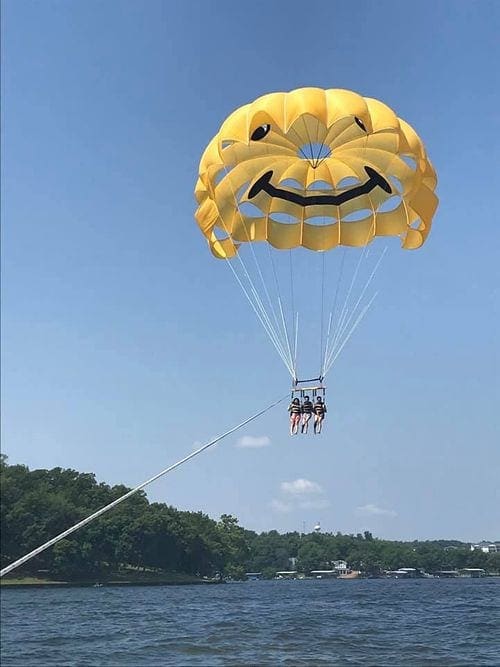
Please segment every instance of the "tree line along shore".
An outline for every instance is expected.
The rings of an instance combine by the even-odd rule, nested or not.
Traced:
[[[145,494],[139,492],[111,511],[55,545],[3,579],[2,584],[36,584],[68,582],[111,582],[121,586],[132,583],[157,584],[192,583],[245,578],[247,572],[259,572],[263,578],[272,578],[280,571],[292,570],[307,576],[313,571],[329,569],[334,561],[343,560],[366,576],[375,576],[404,567],[432,573],[478,567],[491,574],[500,572],[500,554],[471,549],[469,544],[454,540],[415,541],[407,542],[378,539],[368,531],[355,535],[336,533],[280,533],[273,531],[258,533],[241,527],[235,517],[225,514],[217,521],[200,512],[181,511],[164,503],[149,502]],[[23,465],[9,465],[6,456],[1,457],[1,566],[4,567],[128,491],[124,485],[111,486],[97,482],[94,474],[59,468],[31,470]]]

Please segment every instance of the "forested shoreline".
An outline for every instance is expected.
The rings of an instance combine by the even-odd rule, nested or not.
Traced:
[[[283,534],[273,531],[259,534],[241,527],[235,517],[223,514],[217,522],[201,512],[180,511],[166,504],[149,502],[144,492],[139,492],[111,511],[44,552],[18,571],[26,576],[44,576],[64,581],[103,580],[124,571],[146,572],[158,576],[162,573],[195,578],[244,578],[245,572],[262,572],[263,576],[272,577],[278,571],[292,568],[307,575],[311,570],[327,568],[336,559],[346,560],[351,567],[371,576],[402,567],[417,568],[429,573],[462,568],[483,568],[488,572],[498,572],[500,568],[500,553],[486,554],[479,550],[471,551],[468,544],[453,540],[400,542],[375,538],[368,532],[355,535],[324,533],[301,534],[297,531]],[[111,486],[97,482],[94,474],[59,468],[32,470],[23,465],[10,465],[2,455],[1,468],[1,566],[7,565],[128,491],[124,485]]]

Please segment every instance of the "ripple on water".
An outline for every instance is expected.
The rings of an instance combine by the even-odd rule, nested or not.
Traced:
[[[2,596],[2,667],[103,666],[205,665],[344,665],[357,664],[434,666],[439,665],[498,665],[500,653],[500,579],[482,580],[441,580],[393,581],[388,580],[255,582],[234,586],[71,589],[4,590]]]

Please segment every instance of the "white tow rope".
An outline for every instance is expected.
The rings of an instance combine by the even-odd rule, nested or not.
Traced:
[[[206,443],[199,448],[177,462],[171,465],[152,477],[76,524],[4,568],[0,572],[0,578],[25,563],[45,550],[113,508],[150,484],[166,474],[172,471],[228,436],[265,413],[280,403],[288,397],[288,392],[287,395],[279,399],[227,431]]]

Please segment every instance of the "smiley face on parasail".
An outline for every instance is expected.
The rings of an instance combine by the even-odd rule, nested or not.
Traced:
[[[421,140],[412,127],[381,102],[346,90],[337,89],[301,88],[288,93],[270,93],[236,110],[227,118],[201,158],[195,194],[198,204],[196,219],[214,256],[228,260],[237,254],[240,244],[263,241],[280,250],[302,247],[320,252],[343,246],[364,247],[378,236],[398,236],[404,249],[418,249],[427,239],[438,201],[435,193],[436,175]]]

